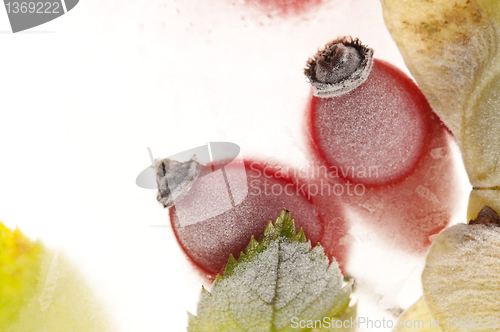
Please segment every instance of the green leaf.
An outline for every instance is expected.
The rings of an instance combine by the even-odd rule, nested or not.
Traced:
[[[231,256],[223,276],[218,276],[210,292],[202,289],[196,316],[189,314],[188,332],[229,332],[314,331],[310,328],[292,328],[292,318],[296,317],[295,321],[321,320],[325,317],[332,317],[346,313],[351,315],[355,314],[355,308],[349,306],[352,282],[343,287],[343,279],[336,260],[330,264],[319,244],[312,249],[302,230],[296,233],[294,223],[288,210],[284,210],[273,225],[271,221],[258,242],[252,237],[246,251],[237,261]]]

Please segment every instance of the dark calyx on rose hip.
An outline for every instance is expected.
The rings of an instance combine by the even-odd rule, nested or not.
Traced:
[[[432,110],[417,86],[401,71],[388,63],[373,58],[373,51],[356,39],[340,38],[328,44],[312,58],[308,62],[305,71],[313,90],[313,96],[310,104],[309,129],[312,142],[320,157],[329,165],[342,169],[353,168],[356,172],[345,172],[347,178],[355,182],[370,185],[384,185],[401,180],[412,172],[425,150],[429,135]],[[357,177],[356,173],[361,172],[369,176]]]
[[[226,187],[222,187],[215,182],[211,166],[200,165],[200,176],[196,179],[187,193],[169,209],[170,220],[177,239],[184,251],[193,263],[204,272],[213,276],[217,273],[222,273],[231,253],[236,259],[246,247],[252,235],[258,239],[269,222],[285,208],[289,209],[293,214],[297,231],[302,227],[307,238],[314,244],[320,241],[323,233],[323,225],[318,213],[304,190],[298,191],[291,178],[278,172],[276,168],[267,167],[265,163],[253,161],[238,162],[234,161],[223,167],[226,178],[231,179],[231,195],[245,197],[242,202],[217,215],[209,212],[221,206],[221,193],[226,192]],[[196,168],[186,165],[183,169],[187,177],[196,172]],[[242,196],[238,192],[243,185],[248,187],[248,195]],[[238,176],[242,169],[242,165],[246,173],[246,179]],[[158,199],[162,202],[169,200],[159,193]],[[342,257],[334,257],[342,264]],[[338,225],[339,235],[342,230],[342,225]],[[329,237],[335,237],[334,233]]]

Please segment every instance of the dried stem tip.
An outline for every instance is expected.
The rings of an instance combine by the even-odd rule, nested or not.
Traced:
[[[312,58],[308,60],[307,65],[304,71],[312,86],[314,95],[318,97],[327,98],[341,95],[355,89],[367,79],[370,73],[373,63],[373,50],[361,44],[360,40],[349,37],[343,37],[329,43]]]
[[[496,212],[491,208],[487,206],[484,206],[478,214],[477,218],[469,221],[469,224],[473,225],[474,224],[482,224],[492,226],[500,227],[500,218]]]
[[[199,162],[193,158],[186,162],[179,162],[167,158],[160,160],[155,160],[156,181],[158,186],[157,200],[162,203],[165,208],[169,208],[182,199],[192,187],[195,181],[200,175],[201,166]]]

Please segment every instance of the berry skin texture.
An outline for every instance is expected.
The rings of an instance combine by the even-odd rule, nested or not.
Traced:
[[[396,182],[403,179],[412,172],[424,152],[428,141],[430,116],[432,112],[427,102],[414,83],[399,70],[388,63],[375,59],[369,76],[366,81],[351,91],[341,95],[330,98],[313,97],[310,110],[311,137],[319,153],[330,166],[346,169],[353,166],[356,170],[355,175],[348,171],[346,177],[354,182],[377,186]],[[357,177],[356,173],[367,172],[367,176]]]
[[[293,213],[297,232],[302,227],[304,233],[312,243],[322,242],[323,224],[319,214],[311,201],[307,196],[307,186],[300,187],[293,183],[291,178],[280,172],[275,168],[268,167],[263,163],[252,161],[244,161],[247,176],[248,194],[242,203],[223,213],[200,222],[182,226],[175,205],[169,210],[171,224],[179,244],[190,259],[199,269],[213,277],[218,273],[222,273],[230,253],[237,259],[241,251],[245,249],[251,236],[258,238],[264,231],[268,222],[281,212],[284,207]],[[214,188],[205,176],[197,179],[192,188],[181,202],[187,207],[199,195],[213,195],[210,191]],[[329,229],[330,234],[329,239],[341,237],[343,227],[339,222],[334,230]],[[233,164],[224,167],[227,176],[231,177],[236,170]],[[336,256],[337,261],[342,265],[345,257]],[[332,252],[331,248],[324,248],[327,253]]]

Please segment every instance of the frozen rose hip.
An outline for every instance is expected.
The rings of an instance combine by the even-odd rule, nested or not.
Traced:
[[[412,172],[419,159],[425,151],[428,139],[430,116],[432,112],[425,98],[414,83],[398,69],[385,62],[372,59],[373,53],[358,41],[344,38],[334,41],[309,61],[306,73],[312,84],[314,92],[310,107],[310,136],[319,154],[330,165],[345,170],[349,167],[354,168],[356,173],[365,172],[365,176],[358,176],[352,172],[345,172],[346,178],[369,185],[382,185],[400,180]]]
[[[264,230],[268,222],[284,208],[290,210],[294,216],[297,231],[302,227],[307,237],[313,243],[320,242],[323,232],[323,225],[320,217],[314,206],[307,196],[307,186],[296,186],[290,177],[283,173],[278,172],[275,168],[266,167],[264,163],[246,161],[243,165],[246,172],[246,179],[236,175],[241,171],[241,163],[231,163],[222,168],[230,188],[232,204],[226,211],[216,215],[210,215],[209,209],[216,209],[224,205],[224,188],[218,188],[212,177],[208,176],[202,176],[198,178],[183,199],[172,207],[169,212],[172,226],[179,243],[191,260],[202,270],[211,275],[222,273],[230,253],[235,257],[244,249],[252,235],[257,239]],[[243,187],[239,182],[246,181],[248,192],[246,197],[240,192]],[[178,211],[180,206],[184,207],[184,211],[191,209],[193,213],[187,212],[182,215]],[[201,208],[197,202],[202,201],[204,196],[207,205]],[[208,217],[200,221],[199,215],[206,212]],[[233,204],[238,201],[237,197],[244,198],[240,204]],[[206,166],[202,166],[201,173],[207,172]],[[338,261],[342,262],[344,258],[335,256]],[[333,233],[336,231],[330,228],[328,232]],[[331,234],[329,238],[333,238],[336,234]],[[338,225],[339,231],[343,227]]]
[[[453,156],[454,139],[447,129],[432,111],[426,100],[412,81],[400,71],[387,63],[376,60],[371,64],[372,51],[356,40],[349,40],[344,38],[328,44],[326,49],[309,62],[306,72],[312,83],[314,95],[311,99],[307,114],[308,126],[307,131],[310,138],[311,158],[316,168],[325,167],[329,172],[322,172],[321,185],[328,182],[331,189],[339,188],[331,193],[324,191],[314,201],[319,211],[326,209],[330,202],[336,202],[340,199],[349,218],[348,229],[357,229],[358,225],[366,225],[375,231],[373,236],[382,238],[387,244],[421,254],[426,251],[436,235],[449,223],[458,204],[461,193],[457,185],[459,178]],[[344,241],[352,241],[357,235],[350,234]],[[323,82],[317,81],[318,76]]]

